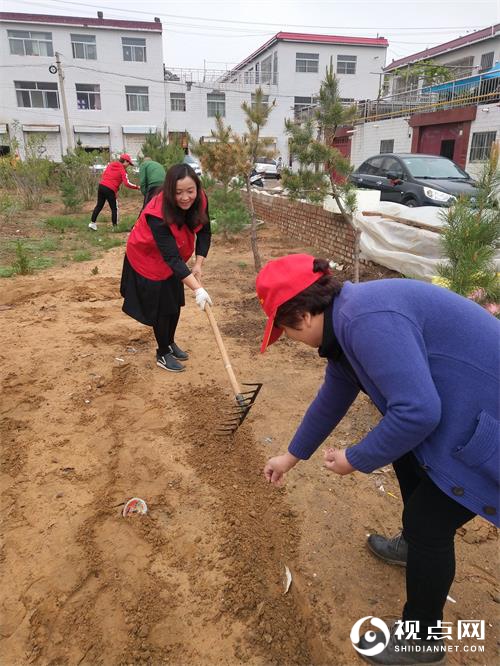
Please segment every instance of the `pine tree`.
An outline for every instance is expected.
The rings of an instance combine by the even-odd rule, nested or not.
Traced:
[[[260,271],[262,263],[258,247],[257,232],[257,220],[250,181],[250,174],[257,157],[272,157],[275,151],[270,146],[273,140],[261,137],[261,130],[266,124],[275,103],[267,104],[264,100],[263,90],[259,87],[254,94],[254,99],[251,105],[244,102],[241,107],[246,117],[247,132],[240,136],[232,131],[231,127],[224,125],[222,118],[216,117],[216,129],[211,132],[214,142],[198,143],[193,143],[191,149],[194,154],[198,155],[204,168],[226,188],[230,187],[231,180],[238,177],[245,180],[251,221],[250,225],[251,245],[254,259],[255,271]]]
[[[456,292],[472,299],[494,311],[489,305],[496,305],[500,300],[500,282],[495,263],[495,255],[500,245],[500,211],[498,197],[500,190],[499,149],[494,146],[489,160],[485,163],[478,185],[478,192],[474,206],[467,197],[461,197],[443,213],[445,220],[442,236],[442,249],[447,261],[438,267],[438,272],[447,287]]]
[[[352,230],[354,238],[353,258],[354,281],[359,281],[359,248],[360,232],[355,225],[353,219],[356,203],[354,188],[347,178],[352,169],[348,160],[332,145],[338,128],[352,123],[356,115],[356,106],[345,108],[341,100],[338,87],[338,81],[333,71],[333,64],[331,60],[320,87],[317,106],[312,117],[302,122],[286,121],[285,126],[290,139],[290,149],[293,157],[299,164],[298,169],[293,171],[287,167],[283,171],[283,185],[289,192],[289,196],[295,199],[304,198],[312,203],[321,204],[329,194],[333,197],[345,222]]]
[[[256,272],[259,272],[262,266],[262,262],[258,246],[257,233],[257,219],[250,180],[251,171],[258,157],[274,157],[275,151],[271,147],[272,140],[261,136],[261,130],[266,124],[275,105],[275,100],[270,104],[264,101],[263,89],[259,87],[254,94],[254,99],[251,105],[244,101],[241,107],[246,116],[245,120],[248,131],[242,138],[243,146],[247,161],[244,174],[250,211],[251,221],[251,244]]]
[[[168,142],[167,137],[159,131],[155,132],[150,132],[147,136],[141,148],[141,152],[144,157],[149,157],[153,160],[163,165],[166,170],[175,164],[181,163],[185,155],[183,148],[176,142]]]

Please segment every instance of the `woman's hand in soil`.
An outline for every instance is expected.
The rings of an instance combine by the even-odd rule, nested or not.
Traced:
[[[300,460],[288,452],[287,453],[270,458],[267,462],[264,468],[264,475],[267,481],[277,486],[281,486],[284,481],[284,475]]]
[[[356,470],[348,461],[344,450],[329,448],[324,452],[324,463],[327,468],[337,474],[342,475],[350,474]]]

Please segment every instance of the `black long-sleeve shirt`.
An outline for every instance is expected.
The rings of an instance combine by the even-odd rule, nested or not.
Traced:
[[[162,218],[151,215],[146,215],[146,219],[162,257],[179,280],[183,280],[192,273],[180,255],[175,238],[170,229],[169,225],[165,224]],[[207,208],[208,223],[202,226],[196,235],[196,240],[195,255],[206,257],[210,248],[211,240],[211,232],[210,221]]]

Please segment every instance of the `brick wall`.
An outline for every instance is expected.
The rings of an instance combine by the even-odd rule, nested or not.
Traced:
[[[255,193],[254,197],[254,205],[258,219],[277,226],[288,237],[299,241],[306,246],[316,247],[324,251],[326,257],[341,263],[353,264],[353,243],[354,239],[352,230],[344,221],[341,215],[324,210],[322,207],[310,204],[292,201],[280,196]]]

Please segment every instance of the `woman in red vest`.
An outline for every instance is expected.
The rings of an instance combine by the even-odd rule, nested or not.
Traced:
[[[184,284],[194,292],[198,306],[204,310],[206,303],[212,304],[210,297],[201,285],[202,265],[210,247],[211,235],[207,198],[201,187],[200,180],[191,167],[185,164],[176,164],[168,170],[162,192],[150,200],[142,211],[128,238],[121,283],[121,294],[124,298],[123,311],[141,323],[152,326],[158,346],[156,357],[158,366],[172,372],[181,372],[186,368],[180,361],[188,360],[188,354],[177,346],[174,339],[181,308],[184,304]],[[191,271],[186,264],[194,252],[197,257]]]
[[[130,166],[133,166],[132,160],[129,154],[123,152],[117,160],[110,162],[104,171],[100,180],[98,188],[97,202],[91,217],[91,221],[88,226],[92,231],[97,231],[97,227],[96,220],[104,205],[107,201],[111,210],[112,220],[112,231],[116,230],[118,223],[118,211],[117,198],[119,187],[123,184],[130,189],[140,190],[140,187],[130,182],[128,178],[126,169]]]

